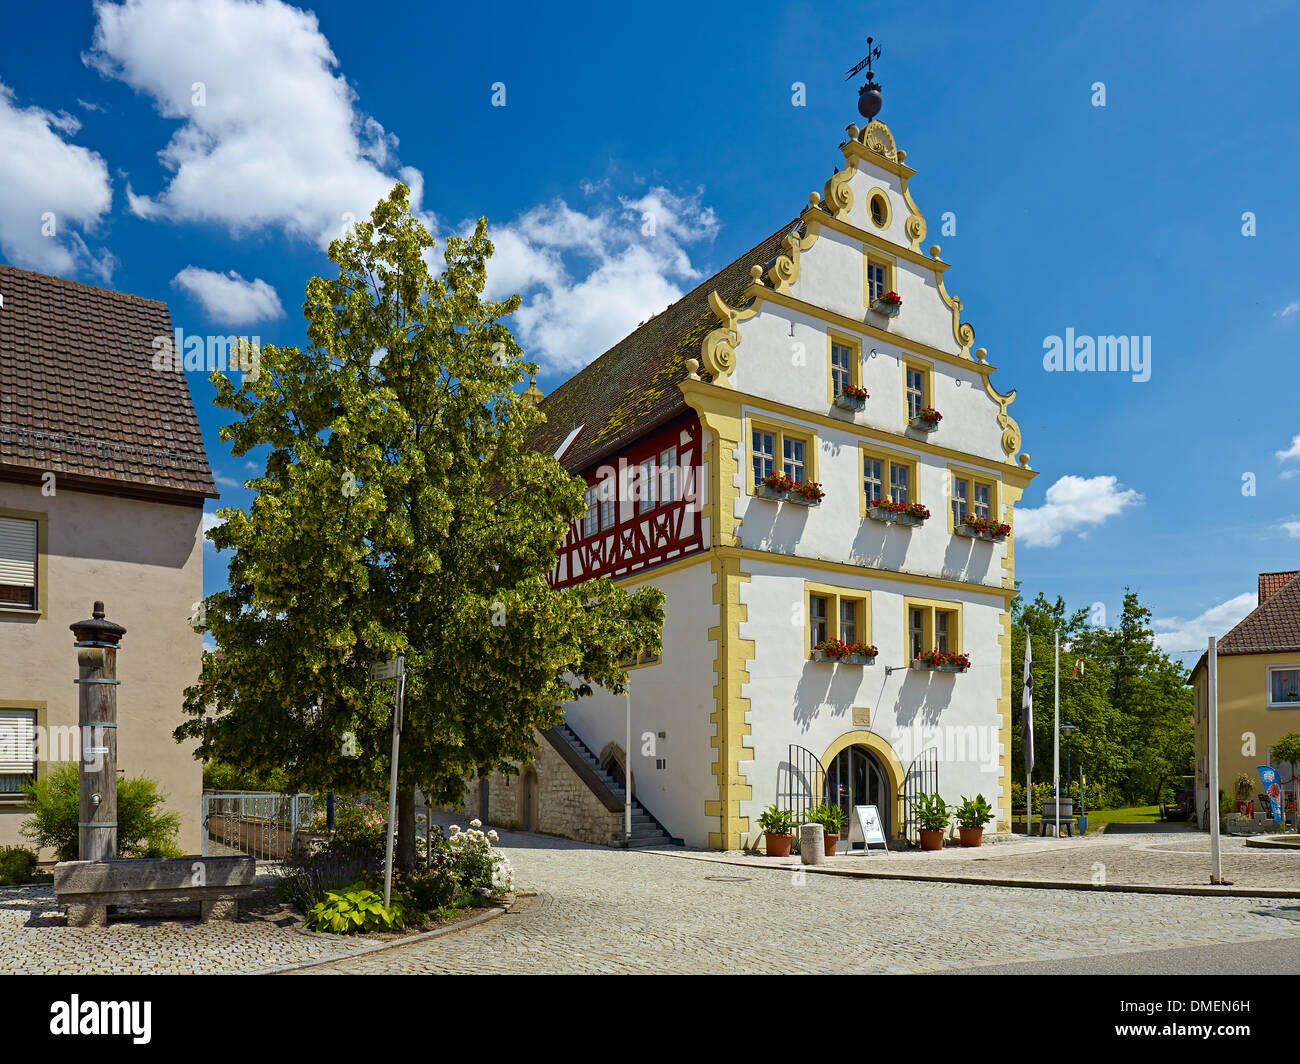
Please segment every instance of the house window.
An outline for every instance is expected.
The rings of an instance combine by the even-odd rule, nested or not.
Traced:
[[[968,514],[968,503],[969,481],[961,478],[953,477],[952,484],[952,514],[954,527],[959,526]]]
[[[890,463],[890,501],[898,503],[905,503],[909,501],[910,477],[910,471],[909,467],[900,463]]]
[[[783,472],[798,484],[805,481],[805,442],[799,438],[783,438]]]
[[[598,489],[595,485],[586,490],[584,497],[586,505],[586,510],[583,520],[582,534],[585,538],[593,535],[599,530],[598,495]]]
[[[883,499],[884,475],[884,468],[885,464],[882,460],[868,456],[863,457],[863,485],[865,500],[868,505],[879,499]]]
[[[24,785],[33,782],[36,776],[36,714],[34,710],[15,709],[0,707],[0,797],[12,798],[20,796]]]
[[[666,503],[677,501],[678,497],[678,485],[677,448],[674,446],[662,452],[659,456],[659,502]]]
[[[657,504],[658,473],[656,457],[651,457],[640,464],[638,476],[637,495],[637,513],[643,513],[654,508]]]
[[[1300,668],[1269,668],[1270,701],[1271,705],[1300,707]]]
[[[840,343],[832,342],[831,347],[831,372],[832,398],[839,396],[845,387],[853,383],[852,376],[852,358],[853,352],[851,348]]]
[[[613,527],[615,522],[614,497],[614,485],[611,479],[607,479],[600,484],[600,503],[599,507],[600,517],[600,529],[604,530]]]
[[[967,516],[973,516],[985,521],[991,520],[995,513],[996,490],[994,482],[984,481],[954,473],[951,476],[951,508],[953,529],[958,528]]]
[[[878,194],[872,197],[870,201],[870,213],[873,224],[879,228],[884,228],[888,220],[888,207],[887,202],[882,195]]]
[[[873,301],[879,298],[889,290],[887,286],[887,273],[885,267],[878,263],[868,262],[867,269],[868,290],[869,300]]]
[[[906,388],[907,416],[909,420],[916,417],[921,409],[927,406],[926,389],[926,373],[924,369],[908,364],[906,368]]]
[[[855,643],[858,639],[858,603],[853,600],[840,600],[840,615],[839,636],[840,640],[846,643]]]
[[[810,650],[829,639],[829,601],[826,596],[818,595],[811,595],[809,601],[810,635]]]
[[[0,517],[0,607],[36,608],[36,579],[38,555],[37,520]]]
[[[753,430],[752,457],[754,479],[755,485],[774,472],[776,440],[775,434],[758,430]]]
[[[935,611],[935,646],[940,652],[948,653],[950,648],[949,631],[949,614],[944,611]]]
[[[909,634],[910,658],[915,659],[925,652],[924,610],[918,608],[911,608],[909,612]]]

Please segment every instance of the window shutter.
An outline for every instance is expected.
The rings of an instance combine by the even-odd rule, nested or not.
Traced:
[[[0,517],[0,585],[35,588],[37,553],[37,521]]]
[[[35,760],[35,711],[0,708],[0,775],[28,775],[32,773]]]

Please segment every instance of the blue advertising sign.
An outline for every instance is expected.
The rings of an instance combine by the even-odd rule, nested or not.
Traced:
[[[1281,803],[1282,792],[1279,774],[1272,766],[1258,766],[1257,771],[1266,795],[1269,799],[1273,820],[1279,823],[1283,820]]]

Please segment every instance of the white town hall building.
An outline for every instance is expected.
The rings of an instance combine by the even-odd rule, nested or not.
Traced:
[[[1010,602],[1014,592],[1014,505],[1033,476],[1005,395],[989,381],[994,370],[945,285],[939,246],[921,250],[927,226],[908,189],[913,172],[886,125],[874,120],[840,144],[844,163],[795,219],[639,328],[544,399],[534,385],[528,392],[548,418],[535,442],[588,482],[588,513],[565,540],[552,580],[558,586],[606,575],[629,587],[650,582],[666,594],[662,655],[629,668],[633,736],[632,769],[638,842],[674,837],[689,845],[733,849],[762,840],[755,819],[769,803],[800,806],[826,797],[845,806],[877,804],[890,838],[908,834],[906,794],[937,789],[950,801],[981,792],[996,809],[996,831],[1010,824],[1012,695]],[[515,778],[496,776],[471,789],[466,806],[492,822],[605,842],[620,841],[625,699],[602,691],[567,706],[567,725],[546,734],[536,761]],[[815,648],[835,639],[877,647],[876,656],[829,660]],[[771,474],[818,487],[791,491],[762,483]],[[549,773],[601,798],[585,805]],[[951,657],[938,669],[920,659],[932,650]]]

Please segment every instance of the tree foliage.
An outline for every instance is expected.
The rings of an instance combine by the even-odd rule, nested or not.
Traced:
[[[1023,774],[1021,686],[1026,631],[1033,643],[1035,780],[1051,782],[1052,774],[1053,637],[1059,629],[1061,645],[1060,722],[1077,726],[1070,742],[1074,772],[1085,769],[1091,791],[1095,784],[1109,804],[1154,803],[1189,772],[1194,753],[1191,690],[1185,684],[1186,670],[1157,647],[1150,625],[1151,613],[1128,588],[1116,627],[1090,626],[1086,608],[1070,611],[1061,596],[1051,603],[1041,593],[1029,604],[1017,598],[1013,604],[1012,670],[1013,704],[1013,778]],[[1073,676],[1074,662],[1083,659],[1083,676]],[[1066,767],[1065,742],[1062,738],[1061,771],[1064,778]]]
[[[482,219],[470,237],[448,239],[440,275],[426,265],[434,240],[409,210],[407,188],[399,184],[366,221],[328,249],[338,277],[311,279],[306,288],[307,347],[265,347],[258,370],[238,385],[215,373],[216,404],[236,414],[222,434],[236,456],[267,448],[266,472],[249,483],[257,493],[249,512],[226,508],[208,538],[231,553],[228,587],[205,600],[204,620],[220,652],[204,654],[201,678],[186,694],[187,719],[175,736],[199,740],[199,752],[256,773],[280,769],[288,787],[386,790],[394,684],[371,682],[367,666],[405,654],[407,676],[400,781],[406,807],[417,785],[433,803],[458,803],[466,780],[530,756],[533,729],[558,724],[563,704],[601,687],[621,692],[627,679],[620,663],[641,647],[659,649],[663,593],[647,587],[630,594],[604,579],[557,591],[546,582],[569,524],[582,514],[584,485],[550,456],[526,447],[527,434],[544,416],[514,391],[531,370],[504,321],[520,301],[488,302],[482,297],[492,248]]]

